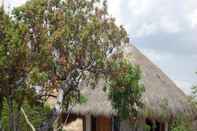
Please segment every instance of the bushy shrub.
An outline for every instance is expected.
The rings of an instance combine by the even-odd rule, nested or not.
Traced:
[[[173,122],[171,127],[170,128],[171,131],[192,131],[191,128],[191,127],[190,123],[183,119],[177,119],[177,120]]]

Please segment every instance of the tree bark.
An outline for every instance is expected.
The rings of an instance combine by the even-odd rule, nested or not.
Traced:
[[[3,131],[3,127],[2,118],[3,104],[3,99],[4,98],[0,97],[0,131]]]
[[[51,114],[50,115],[49,120],[45,121],[47,122],[42,123],[41,127],[37,130],[40,131],[51,131],[51,130],[55,131],[60,127],[62,123],[59,122],[61,122],[62,114],[62,107],[64,98],[68,95],[69,95],[70,92],[74,90],[74,87],[70,85],[73,85],[72,80],[71,81],[72,76],[76,71],[77,70],[73,70],[67,77],[65,81],[61,84],[59,90],[56,103]],[[75,87],[76,87],[79,85],[77,84]]]
[[[15,121],[14,110],[13,100],[12,97],[8,97],[7,102],[8,102],[8,106],[9,118],[9,127],[10,131],[16,131],[15,125]]]
[[[49,119],[47,121],[43,122],[41,126],[36,130],[38,131],[53,131],[56,129],[53,129],[58,127],[58,123],[59,119],[61,116],[61,107],[63,99],[64,92],[61,88],[57,98],[57,102],[56,102],[55,106],[52,111],[49,115]]]
[[[20,127],[20,123],[21,119],[20,120],[21,116],[20,109],[21,106],[18,106],[17,109],[16,113],[15,116],[16,114],[15,119],[16,131],[21,131]]]
[[[54,121],[57,119],[57,111],[56,111],[53,109],[51,113],[49,115],[48,120],[43,122],[40,126],[40,127],[35,130],[37,131],[53,131],[53,125]]]

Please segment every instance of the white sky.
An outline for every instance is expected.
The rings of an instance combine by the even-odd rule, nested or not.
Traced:
[[[116,18],[118,24],[123,24],[129,33],[133,43],[147,56],[156,64],[182,89],[187,93],[191,92],[190,91],[190,87],[197,81],[197,75],[194,74],[197,70],[197,36],[196,38],[197,30],[197,0],[108,0],[109,10],[110,14]]]
[[[197,81],[197,75],[194,74],[197,70],[197,36],[196,38],[197,30],[197,0],[108,0],[108,7],[109,12],[112,16],[116,18],[118,24],[123,24],[129,33],[131,39],[133,44],[134,44],[148,57],[164,71],[171,79],[175,81],[177,85],[187,93],[191,92],[190,91],[190,87]],[[27,0],[4,0],[6,4],[6,7],[11,6],[9,7],[17,6],[24,3]]]

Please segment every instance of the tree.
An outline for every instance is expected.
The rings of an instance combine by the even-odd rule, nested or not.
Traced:
[[[6,17],[7,21],[3,21],[2,28],[2,33],[5,34],[1,39],[1,64],[1,73],[0,79],[1,83],[1,87],[7,94],[7,89],[11,90],[8,99],[10,106],[13,100],[21,107],[22,101],[26,100],[33,104],[39,99],[39,101],[44,104],[48,97],[53,96],[54,90],[58,91],[57,102],[50,119],[39,130],[45,129],[46,130],[52,129],[51,125],[55,125],[53,128],[61,126],[59,120],[61,117],[61,111],[67,111],[70,104],[78,102],[80,97],[79,84],[81,80],[87,80],[87,74],[96,82],[100,75],[103,75],[107,81],[110,91],[109,95],[113,102],[114,108],[118,110],[119,114],[125,116],[122,112],[125,112],[130,115],[134,115],[137,113],[131,113],[137,111],[137,107],[141,105],[140,98],[144,88],[139,85],[140,75],[139,68],[123,60],[122,49],[129,41],[127,33],[122,26],[118,27],[115,23],[115,20],[108,15],[107,10],[106,1],[103,2],[102,6],[97,6],[102,3],[98,0],[63,0],[31,0],[24,5],[15,9],[12,14],[12,18]],[[8,45],[13,45],[9,48],[9,52],[7,48]],[[13,127],[13,122],[11,122],[10,127]],[[19,82],[22,86],[17,86]],[[13,114],[12,111],[8,114]],[[3,94],[2,96],[7,96]]]
[[[1,7],[0,12],[0,20],[1,18],[0,25],[0,98],[0,103],[1,107],[0,108],[0,112],[2,113],[3,104],[3,100],[6,99],[8,103],[9,109],[9,120],[10,128],[14,130],[15,130],[14,126],[15,128],[16,123],[14,123],[14,119],[18,119],[14,116],[13,107],[13,100],[16,100],[20,97],[16,94],[21,91],[23,92],[25,88],[25,84],[23,79],[25,75],[27,63],[26,59],[27,55],[26,54],[27,48],[25,47],[26,45],[23,41],[22,37],[19,34],[18,30],[15,30],[15,26],[11,21],[10,17],[4,13],[3,9]],[[21,99],[19,103],[18,101],[18,105],[22,104],[23,99],[22,101]],[[2,118],[1,115],[0,118]]]
[[[142,93],[144,92],[144,88],[143,84],[140,84],[141,76],[141,72],[139,66],[126,62],[128,61],[117,60],[112,63],[110,68],[112,69],[111,73],[107,82],[109,87],[108,87],[110,91],[109,90],[109,95],[112,101],[112,105],[117,111],[119,117],[124,120],[130,118],[128,119],[134,120],[138,115],[139,108],[141,108],[143,107],[143,103],[141,101]]]
[[[190,95],[189,99],[191,103],[194,107],[195,108],[197,108],[197,85],[193,85],[191,89],[192,93],[191,91],[191,97]],[[197,73],[197,72],[196,71],[196,73]]]
[[[31,59],[34,54],[31,51],[26,42],[24,36],[23,38],[24,31],[22,27],[24,25],[17,25],[15,20],[4,12],[3,8],[1,6],[0,11],[0,20],[1,18],[0,25],[0,128],[2,131],[2,111],[4,107],[3,101],[6,101],[8,106],[9,125],[9,129],[15,131],[20,130],[18,126],[19,126],[20,116],[21,118],[20,112],[24,103],[24,102],[28,102],[30,105],[37,104],[38,102],[38,98],[40,97],[36,92],[35,88],[32,88],[29,82],[31,82],[37,78],[39,81],[43,81],[44,77],[43,78],[43,74],[37,73],[35,77],[30,78],[30,76],[34,70],[33,66],[34,60]]]

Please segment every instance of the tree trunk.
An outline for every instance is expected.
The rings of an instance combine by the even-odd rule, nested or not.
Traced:
[[[13,101],[12,97],[8,97],[7,101],[8,103],[8,111],[9,115],[8,113],[9,117],[9,127],[10,131],[16,131],[15,122],[14,109]]]
[[[61,107],[63,100],[64,92],[61,88],[60,90],[57,98],[57,102],[56,102],[55,106],[52,111],[49,115],[49,119],[47,121],[43,122],[41,126],[36,130],[39,131],[52,131],[56,130],[53,128],[57,128],[59,123],[58,122],[61,116],[61,111],[62,111]]]
[[[53,125],[54,121],[57,119],[57,112],[53,109],[51,113],[49,114],[48,119],[41,124],[39,128],[36,129],[36,131],[53,131]]]
[[[68,95],[70,91],[72,91],[68,84],[66,83],[69,81],[65,80],[61,85],[61,88],[60,86],[59,90],[56,103],[50,115],[49,119],[45,122],[43,122],[39,129],[36,130],[39,131],[55,131],[60,127],[62,123],[59,122],[61,122],[62,114],[62,109],[63,101],[66,95]],[[68,80],[70,80],[70,78],[68,75]]]
[[[3,104],[3,100],[1,96],[0,99],[0,131],[3,131],[3,124],[2,126],[3,122],[2,124],[2,118]]]
[[[20,107],[22,106],[18,106],[17,109],[15,116],[16,114],[15,119],[15,121],[16,131],[20,131],[20,120],[21,122],[20,116],[21,118]]]

